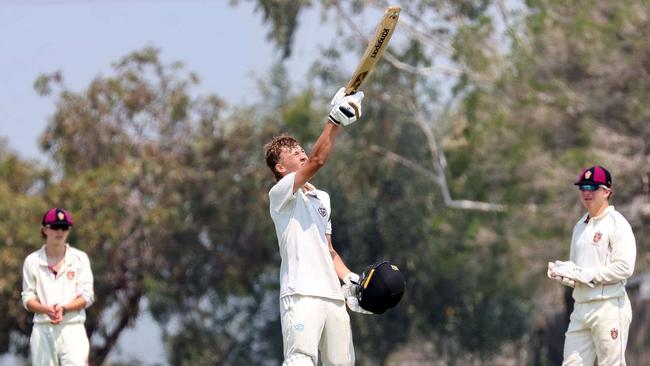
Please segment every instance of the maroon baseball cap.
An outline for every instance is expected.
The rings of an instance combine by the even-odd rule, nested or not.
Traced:
[[[47,211],[43,217],[42,224],[44,226],[48,225],[65,226],[72,226],[73,222],[72,218],[69,212],[63,209],[59,208],[53,208]]]
[[[608,170],[601,166],[594,166],[583,170],[578,177],[578,181],[573,184],[576,185],[603,185],[607,187],[611,187],[612,183],[612,179],[610,174]]]

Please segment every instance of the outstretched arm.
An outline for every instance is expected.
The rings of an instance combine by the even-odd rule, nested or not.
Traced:
[[[336,138],[340,131],[340,127],[332,123],[328,122],[316,142],[313,148],[310,156],[308,160],[296,173],[293,189],[294,192],[301,187],[313,177],[320,168],[324,166],[330,155]]]
[[[312,178],[321,167],[324,166],[330,155],[335,141],[341,126],[346,126],[354,122],[361,117],[361,103],[365,94],[360,91],[350,95],[344,95],[344,88],[340,88],[331,102],[332,108],[325,126],[321,134],[315,144],[308,160],[296,173],[293,188],[294,192],[301,187]]]

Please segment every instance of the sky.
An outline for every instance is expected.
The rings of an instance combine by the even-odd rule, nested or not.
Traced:
[[[195,0],[183,1],[159,0],[0,0],[0,136],[8,140],[9,148],[24,158],[44,160],[36,141],[55,109],[54,97],[41,97],[34,92],[33,83],[39,74],[60,70],[68,87],[75,91],[82,91],[96,75],[111,75],[111,64],[134,50],[152,45],[161,49],[163,62],[184,61],[187,70],[196,72],[201,80],[198,92],[215,93],[231,103],[246,103],[254,100],[256,83],[254,76],[261,77],[267,73],[271,65],[280,55],[267,38],[268,26],[262,25],[262,14],[254,12],[254,5],[249,1],[240,0],[238,6],[230,6],[230,0]],[[303,77],[314,58],[317,44],[325,44],[333,38],[334,30],[324,33],[319,10],[313,9],[301,17],[300,31],[296,36],[294,53],[287,63],[298,82]]]
[[[251,2],[240,0],[237,7],[230,6],[230,0],[158,0],[0,0],[0,138],[5,138],[10,149],[24,158],[47,162],[36,141],[55,110],[55,98],[37,96],[32,84],[39,74],[60,70],[68,87],[74,91],[84,90],[95,76],[111,74],[111,64],[134,50],[153,45],[161,49],[163,62],[184,61],[187,69],[195,72],[202,81],[198,92],[215,93],[230,103],[245,103],[255,101],[256,77],[264,76],[279,55],[267,38],[268,28],[262,24],[262,15],[255,12]],[[320,10],[314,9],[301,16],[292,56],[286,63],[299,84],[318,52],[317,46],[328,44],[335,35],[334,26],[321,23]],[[110,355],[113,360],[141,359],[146,366],[165,362],[158,328],[146,312],[120,339],[117,349]],[[15,358],[4,356],[0,358],[1,365],[21,365]],[[360,27],[372,31],[374,24]],[[350,65],[351,72],[356,65]]]

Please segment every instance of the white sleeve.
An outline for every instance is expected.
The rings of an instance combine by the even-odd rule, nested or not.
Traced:
[[[573,229],[572,234],[570,248],[569,261],[574,262],[575,264],[576,258],[575,247],[577,238],[576,237],[576,233],[578,229],[578,227],[583,221],[583,219],[582,219],[576,223]]]
[[[328,221],[326,229],[325,234],[330,235],[332,234],[332,224],[331,219],[329,220]]]
[[[271,213],[279,213],[284,207],[287,203],[295,199],[295,194],[293,191],[293,187],[296,173],[290,173],[285,176],[272,187],[269,193],[270,205]]]
[[[27,305],[27,301],[37,298],[36,287],[37,286],[35,277],[31,271],[28,261],[29,258],[26,258],[23,265],[22,286],[21,299],[24,308],[28,310]]]
[[[89,257],[85,254],[81,256],[82,263],[80,267],[80,271],[77,284],[76,285],[76,295],[84,298],[85,302],[85,308],[87,308],[93,304],[94,299],[93,276],[90,263]]]
[[[595,279],[597,282],[608,283],[612,283],[627,279],[633,274],[636,256],[636,245],[635,238],[630,225],[626,222],[619,222],[614,233],[614,237],[610,239],[612,247],[611,261],[607,266],[597,267]]]

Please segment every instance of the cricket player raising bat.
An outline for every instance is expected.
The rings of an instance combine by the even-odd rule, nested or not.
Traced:
[[[574,307],[565,339],[563,366],[593,366],[596,359],[600,365],[625,366],[625,352],[632,313],[630,304],[625,288],[626,279],[632,275],[635,266],[636,250],[635,237],[627,220],[608,203],[613,192],[611,175],[604,167],[594,166],[581,172],[576,183],[578,187],[581,202],[588,211],[576,224],[573,231],[569,261],[548,262],[548,277],[573,288]]]
[[[361,115],[361,104],[364,94],[359,91],[348,96],[342,87],[331,101],[332,108],[325,126],[309,157],[296,139],[286,134],[275,137],[264,147],[267,165],[272,171],[277,182],[269,192],[271,216],[275,226],[281,258],[280,281],[280,306],[284,351],[284,365],[317,366],[319,350],[324,365],[353,365],[355,360],[349,315],[346,310],[346,301],[351,310],[368,313],[359,307],[358,301],[354,294],[358,289],[359,276],[349,270],[333,246],[331,236],[332,232],[330,198],[327,193],[314,187],[309,181],[328,160],[336,139],[342,127],[354,123]],[[345,284],[343,290],[339,279]]]

